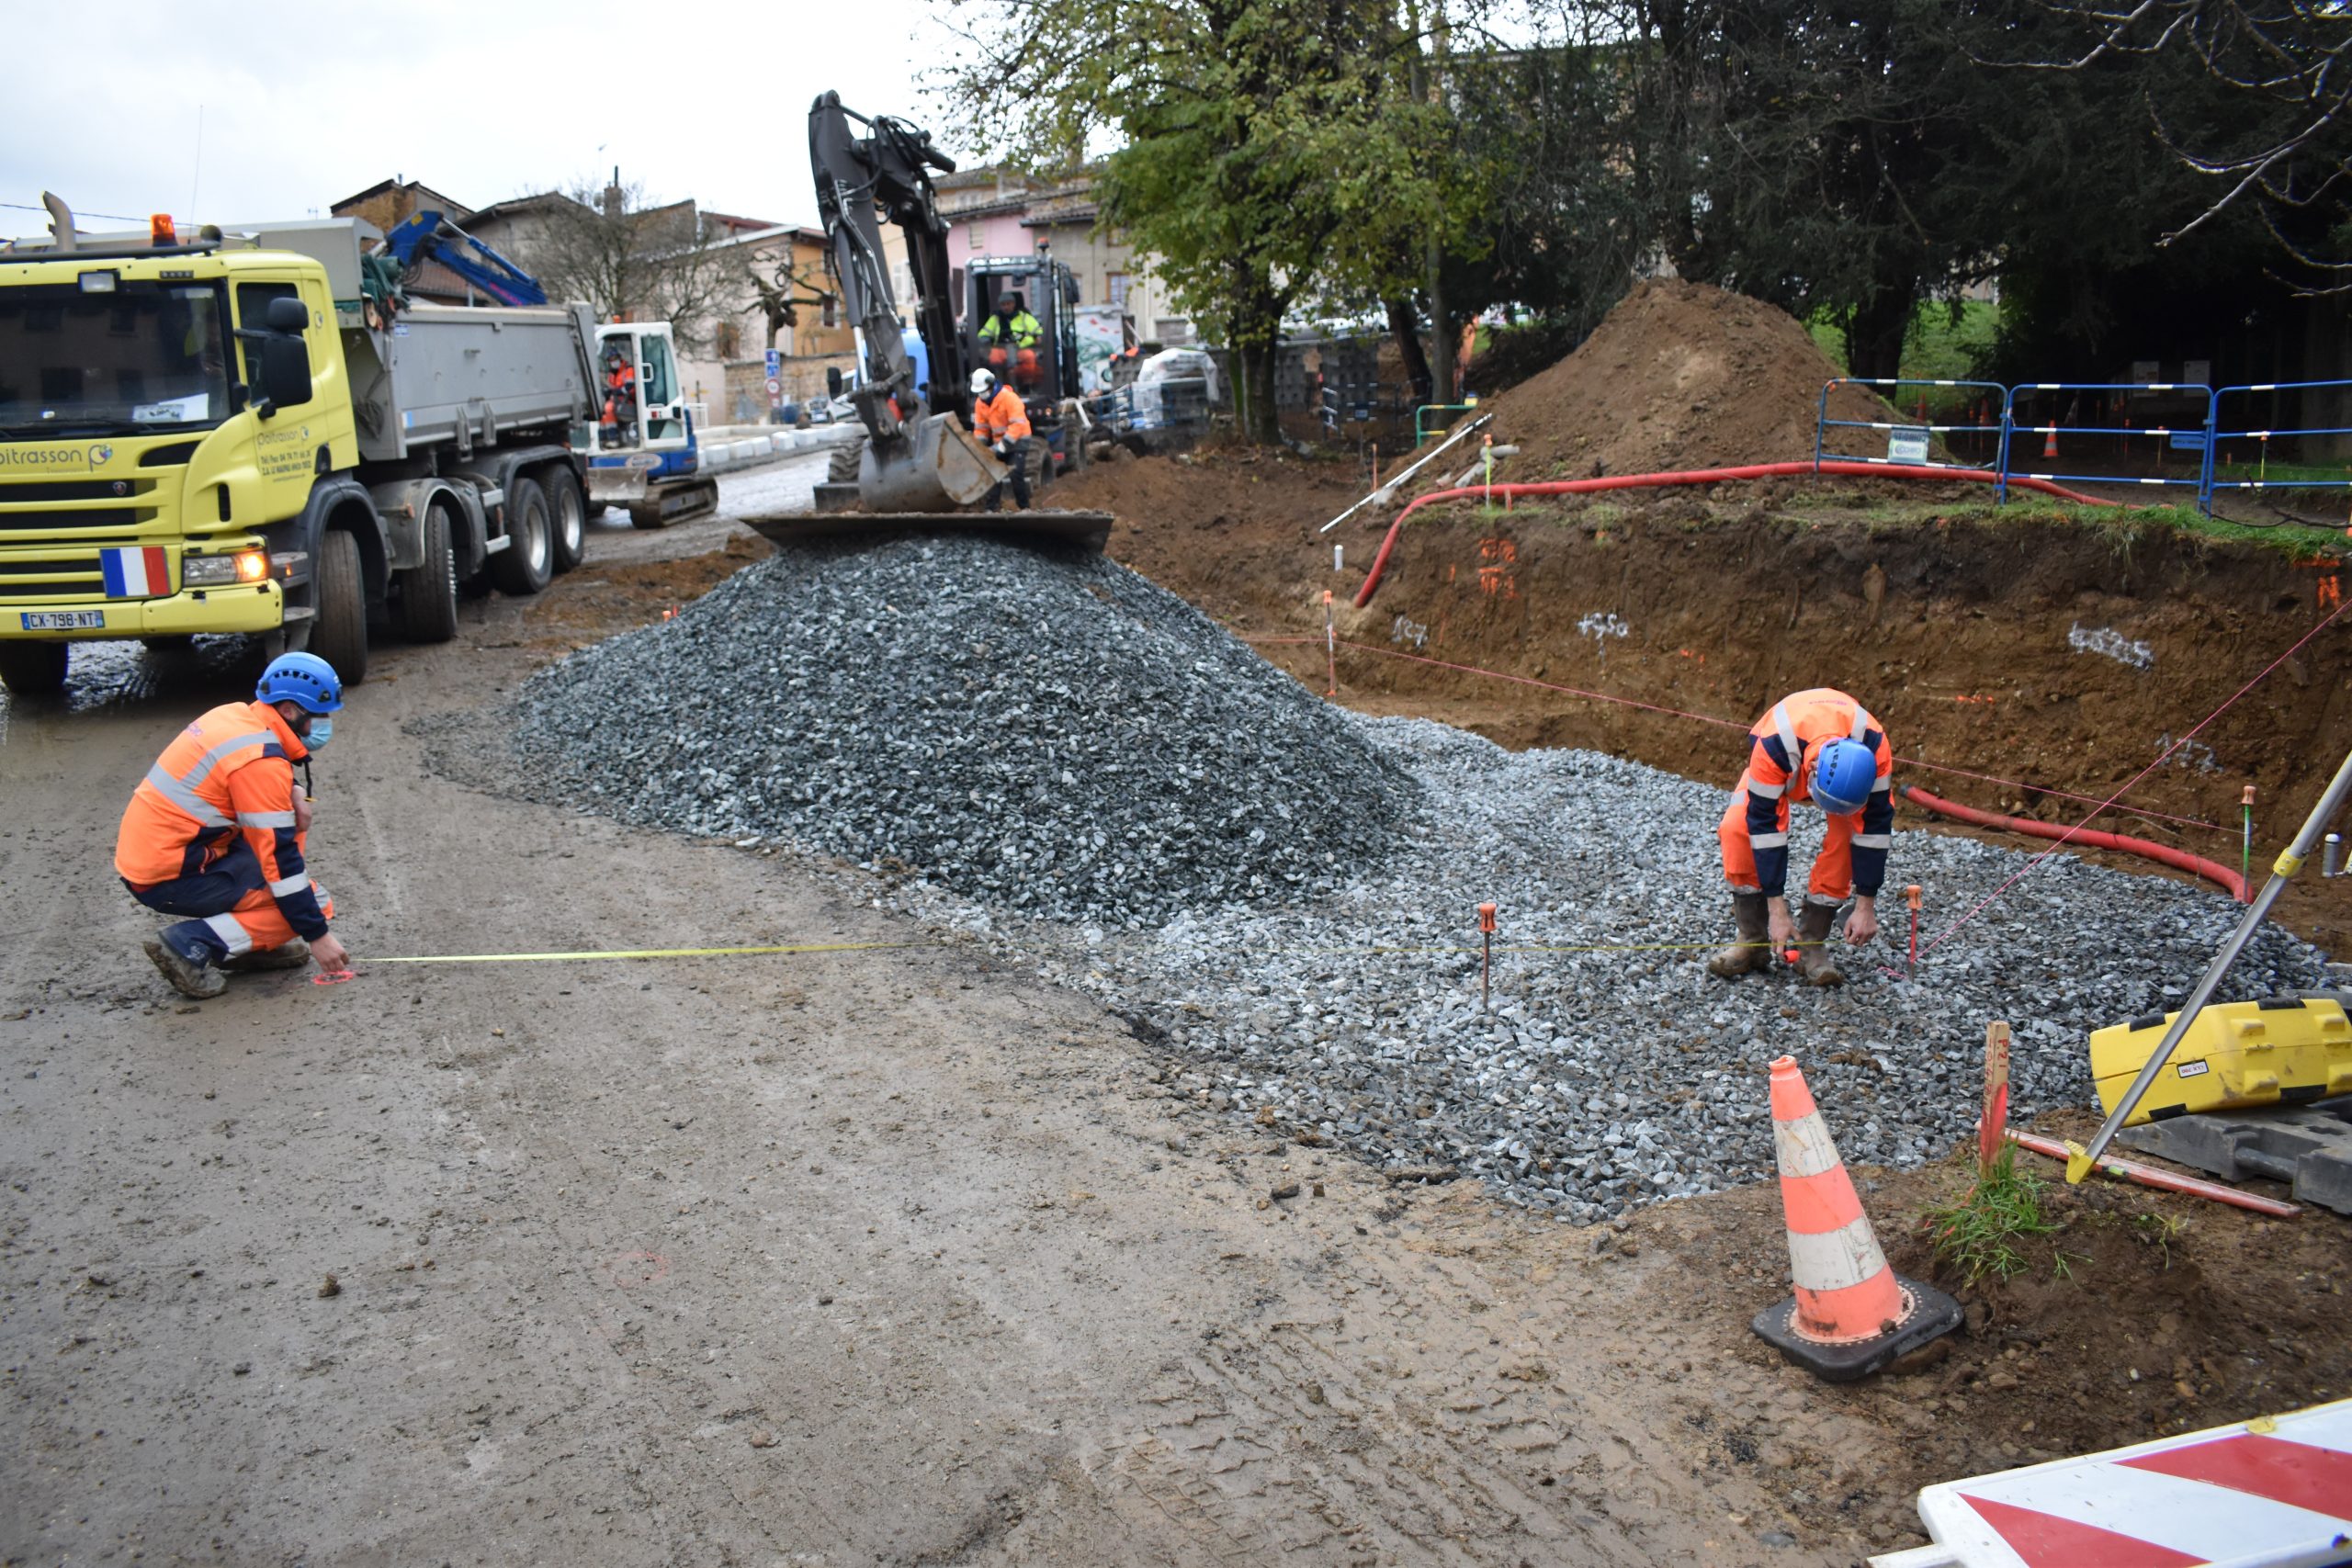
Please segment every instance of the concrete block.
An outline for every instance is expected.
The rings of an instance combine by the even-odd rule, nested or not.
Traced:
[[[2122,1131],[2119,1143],[2231,1180],[2259,1177],[2291,1183],[2293,1198],[2352,1215],[2352,1096],[2307,1105],[2283,1105],[2178,1116]]]

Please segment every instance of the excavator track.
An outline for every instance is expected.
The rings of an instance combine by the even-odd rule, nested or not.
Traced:
[[[715,513],[718,505],[718,491],[716,479],[703,479],[688,482],[666,485],[644,499],[627,507],[632,525],[639,529],[658,530]]]

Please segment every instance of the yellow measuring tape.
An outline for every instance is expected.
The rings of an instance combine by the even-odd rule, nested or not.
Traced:
[[[718,956],[871,951],[876,950],[939,947],[950,944],[933,942],[849,942],[820,944],[788,944],[695,948],[588,951],[491,954],[371,957],[368,963],[416,964],[594,960],[599,959],[632,960]]]
[[[797,944],[481,954],[370,957],[366,962],[385,964],[415,964],[629,960],[932,949],[965,944],[923,942]],[[1495,953],[1649,952],[1698,951],[1723,946],[1720,942],[1573,945],[1498,945],[1490,950]],[[1389,947],[1271,948],[1257,950],[1267,953],[1306,955],[1443,953],[1476,953],[1486,950],[1474,946],[1400,946]]]

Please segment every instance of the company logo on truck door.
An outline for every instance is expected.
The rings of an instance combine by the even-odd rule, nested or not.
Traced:
[[[255,436],[259,468],[263,479],[271,480],[309,477],[313,470],[314,456],[308,425],[298,430],[265,431]]]
[[[85,448],[21,448],[0,446],[0,468],[47,469],[93,469],[104,466],[114,455],[110,446],[101,444]]]

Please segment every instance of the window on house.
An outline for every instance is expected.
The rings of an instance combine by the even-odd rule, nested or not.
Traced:
[[[1125,310],[1127,305],[1132,280],[1130,273],[1122,271],[1110,271],[1105,274],[1107,300],[1114,309]]]
[[[967,225],[967,243],[969,250],[978,251],[983,249],[983,237],[982,225],[976,221]]]
[[[724,361],[741,357],[741,330],[739,324],[732,322],[719,322],[716,332],[718,357]]]
[[[821,324],[828,329],[838,325],[838,296],[829,292],[822,297]]]

